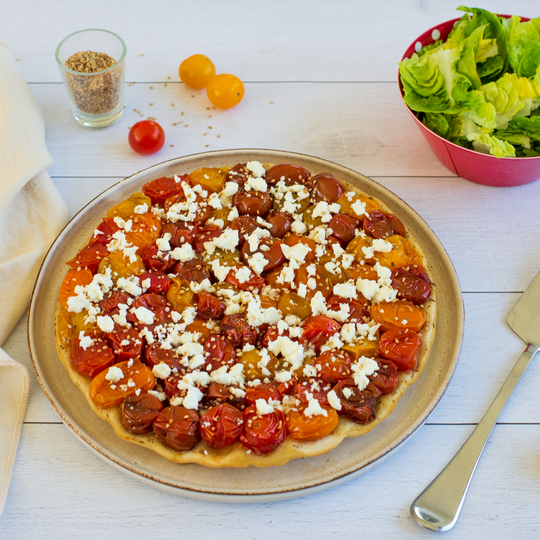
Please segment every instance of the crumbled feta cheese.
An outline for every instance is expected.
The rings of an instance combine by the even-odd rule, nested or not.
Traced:
[[[274,410],[273,406],[263,399],[261,398],[256,400],[256,406],[257,414],[262,415],[270,414],[274,412]]]
[[[308,403],[308,407],[304,411],[304,415],[308,417],[317,416],[323,416],[328,417],[328,412],[324,409],[323,409],[318,401],[311,396]]]
[[[171,374],[171,370],[170,366],[163,362],[160,362],[160,364],[155,365],[152,370],[153,375],[158,378],[162,379],[166,379]]]
[[[105,377],[106,380],[111,381],[111,383],[116,383],[121,380],[124,376],[124,374],[122,370],[116,366],[110,366]]]
[[[311,252],[311,248],[307,245],[300,242],[292,246],[282,243],[281,245],[281,249],[285,257],[289,260],[294,260],[301,264],[304,263],[306,255]]]
[[[342,409],[342,405],[340,400],[335,391],[331,390],[332,391],[328,392],[327,397],[329,403],[335,410],[339,411]]]
[[[94,345],[95,341],[93,340],[91,336],[87,336],[84,331],[80,331],[79,334],[79,341],[80,347],[86,350],[93,345]]]
[[[187,409],[194,410],[198,410],[199,403],[204,396],[203,392],[197,387],[194,386],[189,388],[187,393],[183,400],[183,406]]]
[[[191,245],[185,242],[181,247],[177,247],[173,250],[170,253],[171,258],[182,262],[186,262],[192,260],[196,258],[196,254]]]
[[[357,289],[352,279],[348,281],[343,283],[339,283],[333,286],[333,292],[334,294],[343,298],[352,299],[357,299]]]
[[[109,333],[113,331],[114,329],[114,323],[113,319],[109,316],[105,315],[107,316],[98,316],[97,319],[97,324],[100,329],[105,333]]]
[[[378,371],[379,367],[376,361],[371,358],[363,356],[356,361],[351,365],[351,371],[354,373],[353,378],[355,383],[361,391],[366,388],[369,382],[368,376],[369,376]]]
[[[134,313],[137,318],[141,323],[151,325],[149,324],[153,324],[155,315],[152,311],[148,309],[143,306],[139,306],[141,307],[131,309],[131,312]]]

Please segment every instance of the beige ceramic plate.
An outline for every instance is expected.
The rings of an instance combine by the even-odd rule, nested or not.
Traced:
[[[464,318],[463,302],[457,276],[446,251],[426,223],[402,200],[382,186],[354,171],[318,158],[286,152],[263,150],[230,150],[199,154],[173,160],[146,169],[120,182],[100,195],[75,216],[53,244],[43,264],[35,286],[28,317],[28,331],[31,356],[38,379],[50,402],[73,432],[102,458],[123,472],[158,488],[196,498],[229,502],[263,502],[303,496],[341,483],[365,472],[391,454],[421,426],[441,398],[451,379],[457,362],[462,341]],[[293,460],[281,467],[236,469],[213,469],[194,464],[177,465],[151,451],[125,441],[116,436],[111,426],[94,414],[83,395],[71,381],[57,355],[53,330],[55,308],[59,289],[66,272],[65,261],[70,260],[85,243],[110,207],[126,198],[148,181],[161,176],[187,173],[202,166],[230,166],[251,160],[269,163],[296,163],[315,173],[328,172],[386,203],[399,217],[423,250],[428,261],[430,275],[437,288],[437,328],[429,362],[417,382],[408,390],[390,417],[365,436],[345,440],[333,451],[318,457]]]

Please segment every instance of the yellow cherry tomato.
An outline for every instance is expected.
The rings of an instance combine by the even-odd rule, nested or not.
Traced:
[[[215,66],[209,58],[200,54],[196,54],[189,57],[182,62],[179,68],[179,75],[181,80],[189,87],[195,89],[201,89],[206,87],[211,79],[215,76]]]
[[[242,81],[236,76],[229,74],[219,74],[211,79],[206,89],[207,95],[212,104],[219,108],[226,109],[236,106],[242,99],[245,91]]]

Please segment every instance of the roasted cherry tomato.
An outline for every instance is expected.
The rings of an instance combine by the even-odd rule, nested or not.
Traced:
[[[317,377],[312,377],[308,379],[301,379],[296,386],[294,392],[295,397],[302,403],[308,406],[310,397],[316,399],[321,406],[329,404],[327,395],[333,386],[325,384],[321,378]]]
[[[141,192],[137,192],[132,194],[126,199],[108,210],[107,216],[112,218],[119,217],[126,221],[137,215],[136,209],[145,208],[147,212],[151,205],[151,199]]]
[[[251,291],[257,290],[259,293],[266,283],[266,280],[262,277],[254,273],[248,266],[237,265],[231,270],[230,270],[225,279],[225,282],[229,283],[235,287],[242,290]],[[243,274],[248,272],[242,269],[250,270],[247,278],[246,280]],[[241,278],[237,275],[240,271]]]
[[[182,82],[192,89],[202,89],[206,87],[211,79],[211,78],[215,76],[215,66],[209,58],[201,54],[195,54],[183,60],[179,67],[179,75]]]
[[[155,242],[161,235],[162,223],[160,218],[151,212],[146,212],[148,213],[135,215],[132,219],[132,226],[130,231],[126,233],[126,240],[135,246],[137,246],[142,249],[147,245]]]
[[[304,440],[315,440],[320,439],[330,434],[337,426],[339,422],[339,417],[335,409],[329,406],[321,407],[326,411],[326,415],[318,415],[306,416],[304,412],[306,405],[297,410],[292,410],[287,413],[286,419],[287,431],[288,435],[291,439]]]
[[[220,383],[212,382],[209,386],[205,397],[205,401],[208,405],[213,406],[226,402],[228,402],[238,408],[245,408],[244,399],[239,395],[235,395],[234,390],[240,390],[236,387],[226,386]]]
[[[287,435],[285,418],[282,411],[278,410],[268,414],[262,415],[258,415],[255,404],[246,408],[243,414],[244,424],[244,429],[240,437],[240,442],[246,447],[259,455],[267,454],[273,451],[285,440]]]
[[[197,303],[197,315],[203,319],[221,319],[225,311],[225,305],[223,301],[210,293],[206,292],[200,292],[195,295]]]
[[[324,382],[334,384],[341,380],[346,379],[351,377],[351,371],[352,359],[347,353],[339,349],[332,350],[323,352],[317,359],[315,363],[319,366],[318,371],[319,375]]]
[[[140,359],[142,351],[142,340],[139,335],[139,331],[133,327],[128,328],[120,326],[116,324],[113,332],[106,334],[108,342],[116,357],[118,363],[132,359]]]
[[[206,251],[204,245],[204,243],[208,242],[214,238],[218,237],[222,234],[223,230],[219,226],[212,224],[208,225],[202,226],[201,227],[197,226],[194,233],[194,239],[193,246],[195,251],[200,254]]]
[[[229,446],[235,442],[243,430],[243,415],[237,408],[225,402],[210,409],[202,416],[200,424],[200,430],[203,441],[209,446],[213,448],[223,448]]]
[[[155,385],[155,379],[150,368],[138,361],[131,361],[116,364],[98,373],[92,380],[90,384],[89,391],[90,396],[96,405],[102,408],[107,408],[121,404],[125,397],[136,393],[137,389],[143,392],[153,389]],[[119,378],[115,377],[118,372]]]
[[[367,386],[364,390],[359,390],[353,379],[346,379],[339,382],[333,389],[336,393],[341,403],[340,415],[350,419],[354,422],[360,424],[366,424],[375,418],[375,410],[377,399],[382,393],[373,383],[369,382]],[[349,389],[345,395],[344,391],[345,389]]]
[[[286,234],[290,232],[293,221],[294,221],[291,215],[286,212],[276,211],[278,212],[272,212],[267,216],[266,221],[272,225],[269,231],[271,235],[277,238],[283,238]]]
[[[76,295],[75,290],[77,286],[85,286],[89,284],[93,281],[93,275],[91,271],[86,268],[78,268],[68,271],[60,287],[59,300],[62,306],[67,309],[68,307],[68,298]]]
[[[126,397],[121,406],[121,416],[124,427],[129,431],[135,434],[143,434],[153,431],[152,422],[156,419],[163,408],[161,401],[154,395],[146,393],[142,393],[137,396],[136,394]]]
[[[355,232],[361,223],[357,218],[343,213],[334,214],[328,226],[332,231],[332,236],[338,239],[342,246],[346,247],[355,237]]]
[[[170,349],[163,349],[160,342],[156,341],[145,348],[144,353],[145,363],[151,368],[162,363],[167,364],[172,369],[176,368],[180,372],[182,368],[178,356]]]
[[[112,239],[113,234],[120,230],[119,226],[114,220],[114,218],[105,217],[100,224],[95,230],[93,235],[89,243],[90,246],[97,243],[106,246]]]
[[[93,338],[93,344],[84,348],[80,345],[80,340],[76,339],[73,344],[70,356],[70,360],[72,365],[77,372],[89,377],[93,378],[100,372],[112,365],[115,361],[114,353],[104,340],[97,338]]]
[[[146,272],[138,276],[139,281],[144,292],[149,293],[154,293],[162,295],[165,295],[168,291],[171,285],[172,281],[170,277],[164,273],[156,271],[157,272]]]
[[[313,201],[317,202],[324,201],[330,203],[336,203],[345,190],[342,184],[335,177],[328,173],[322,173],[310,178],[308,186],[312,192]]]
[[[314,262],[316,260],[316,256],[315,252],[316,248],[316,243],[311,239],[305,236],[299,236],[295,234],[289,234],[285,239],[284,243],[289,246],[292,247],[298,244],[301,244],[307,248],[309,248],[304,258],[304,262],[307,264]]]
[[[127,316],[127,321],[133,324],[139,331],[146,327],[151,329],[159,325],[165,324],[171,321],[171,306],[165,297],[159,294],[151,293],[146,293],[135,299],[132,304]],[[145,318],[149,315],[147,311],[151,312],[152,317],[148,317],[148,320],[152,319],[152,322],[147,322]],[[144,308],[142,317],[140,318],[140,312],[136,311],[140,308]]]
[[[245,242],[241,250],[242,258],[245,264],[249,265],[250,258],[256,253],[261,253],[267,262],[263,269],[263,273],[270,272],[285,263],[287,260],[284,255],[281,246],[282,242],[280,240],[273,238],[262,238],[256,250],[252,252],[249,242]]]
[[[128,140],[131,147],[136,153],[147,155],[153,154],[159,151],[163,146],[165,142],[165,134],[162,128],[157,122],[150,120],[143,120],[133,125],[130,130]]]
[[[249,405],[256,405],[256,401],[259,399],[264,399],[267,403],[270,400],[282,402],[282,396],[278,389],[276,385],[271,383],[262,383],[258,385],[253,387],[247,387],[245,397],[245,402]]]
[[[228,172],[226,182],[232,182],[236,183],[240,186],[244,185],[248,178],[252,176],[250,172],[247,168],[245,163],[239,163],[230,169]]]
[[[231,367],[236,363],[236,350],[228,339],[220,335],[213,334],[204,343],[204,353],[207,371],[211,372],[224,366]]]
[[[424,303],[430,298],[432,290],[431,286],[431,282],[425,269],[418,265],[408,265],[396,269],[392,271],[392,287],[397,290],[397,297],[401,299],[407,300],[416,305],[420,305]]]
[[[392,328],[407,328],[418,332],[422,329],[426,321],[426,315],[422,310],[410,302],[405,300],[399,300],[394,302],[382,302],[378,304],[371,305],[369,309],[371,317],[375,322],[381,324],[380,329],[383,332]]]
[[[223,168],[211,167],[202,167],[190,173],[189,176],[194,185],[199,185],[210,194],[211,193],[218,193],[222,191],[224,187],[227,175],[227,170]]]
[[[398,382],[397,371],[397,367],[394,363],[387,359],[381,358],[373,358],[379,365],[378,370],[369,377],[372,383],[384,394],[391,393],[396,389]]]
[[[258,337],[258,331],[253,327],[249,325],[245,318],[239,315],[226,315],[221,322],[220,333],[229,340],[234,348],[243,348],[246,344],[256,345]]]
[[[96,243],[96,244],[87,245],[71,260],[66,263],[74,269],[81,268],[85,268],[94,274],[97,272],[102,259],[108,256],[109,253],[103,244]]]
[[[364,319],[369,316],[369,308],[370,304],[359,292],[358,299],[345,299],[339,296],[334,295],[327,300],[327,309],[337,312],[341,310],[341,305],[346,304],[349,309],[349,314],[346,322],[358,322],[362,323],[366,322]]]
[[[245,236],[248,236],[259,227],[259,225],[256,220],[256,218],[250,215],[242,215],[230,222],[229,228],[233,229],[238,231],[239,235],[239,242],[238,247],[241,248],[245,241]]]
[[[407,265],[420,265],[423,263],[422,258],[415,249],[413,245],[404,237],[399,235],[394,235],[384,239],[392,245],[392,250],[388,252],[375,252],[375,260],[381,264],[381,265],[391,269]]]
[[[199,431],[200,417],[198,412],[186,408],[182,406],[169,406],[162,410],[153,423],[153,429],[156,436],[167,446],[178,451],[190,451],[200,440],[200,435]]]
[[[175,277],[171,277],[172,283],[166,295],[166,297],[174,310],[181,313],[187,308],[197,305],[197,299],[185,281],[182,281]]]
[[[185,280],[189,282],[194,282],[201,283],[207,278],[211,283],[212,279],[211,273],[204,262],[196,259],[185,262],[178,262],[173,271],[179,280]]]
[[[236,106],[243,98],[245,91],[242,81],[236,76],[229,74],[220,74],[211,78],[206,87],[206,91],[208,98],[213,105],[219,108],[226,109]]]
[[[177,261],[171,258],[170,252],[162,252],[159,248],[156,243],[152,243],[145,246],[138,251],[146,267],[149,270],[166,273],[170,271]]]
[[[150,198],[153,205],[158,205],[163,206],[167,198],[183,193],[181,182],[186,181],[191,185],[189,177],[190,176],[184,175],[179,177],[180,181],[178,183],[174,177],[161,177],[153,180],[144,185],[142,189],[143,193]]]
[[[240,215],[249,215],[264,218],[269,212],[272,207],[272,198],[269,192],[250,191],[246,191],[243,189],[239,189],[239,191],[234,195],[233,204],[237,209]]]
[[[172,248],[181,247],[185,244],[193,245],[195,237],[195,227],[188,227],[188,225],[179,223],[164,223],[162,229],[162,233],[163,235],[167,233],[171,234],[171,239],[170,237],[169,243]]]
[[[123,291],[113,291],[103,298],[99,303],[99,307],[103,315],[108,315],[110,316],[118,314],[120,310],[119,306],[122,305],[128,308],[128,301],[131,297],[127,292]]]
[[[406,232],[405,228],[399,219],[393,214],[384,212],[380,210],[373,210],[363,222],[364,231],[374,238],[381,239],[397,234],[401,236],[405,236]]]
[[[309,171],[300,166],[292,164],[278,164],[270,168],[266,173],[266,182],[270,185],[274,185],[282,179],[286,185],[298,183],[303,184],[310,178],[311,174]]]
[[[393,328],[382,334],[379,341],[380,353],[383,357],[392,361],[400,371],[408,371],[416,368],[418,356],[422,341],[419,335],[413,330],[405,328]]]
[[[329,338],[340,330],[341,326],[338,322],[324,315],[317,315],[309,317],[304,321],[302,339],[312,344],[315,348],[316,352],[320,351],[320,349]]]

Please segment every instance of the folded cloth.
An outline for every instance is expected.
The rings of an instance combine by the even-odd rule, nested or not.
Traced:
[[[67,221],[68,215],[67,207],[45,169],[52,164],[52,159],[46,148],[44,119],[39,108],[7,47],[0,42],[0,296],[2,308],[0,312],[0,347],[9,335],[27,307],[39,267],[49,247]],[[29,379],[27,369],[13,360],[0,348],[0,514],[4,508],[28,396]]]

